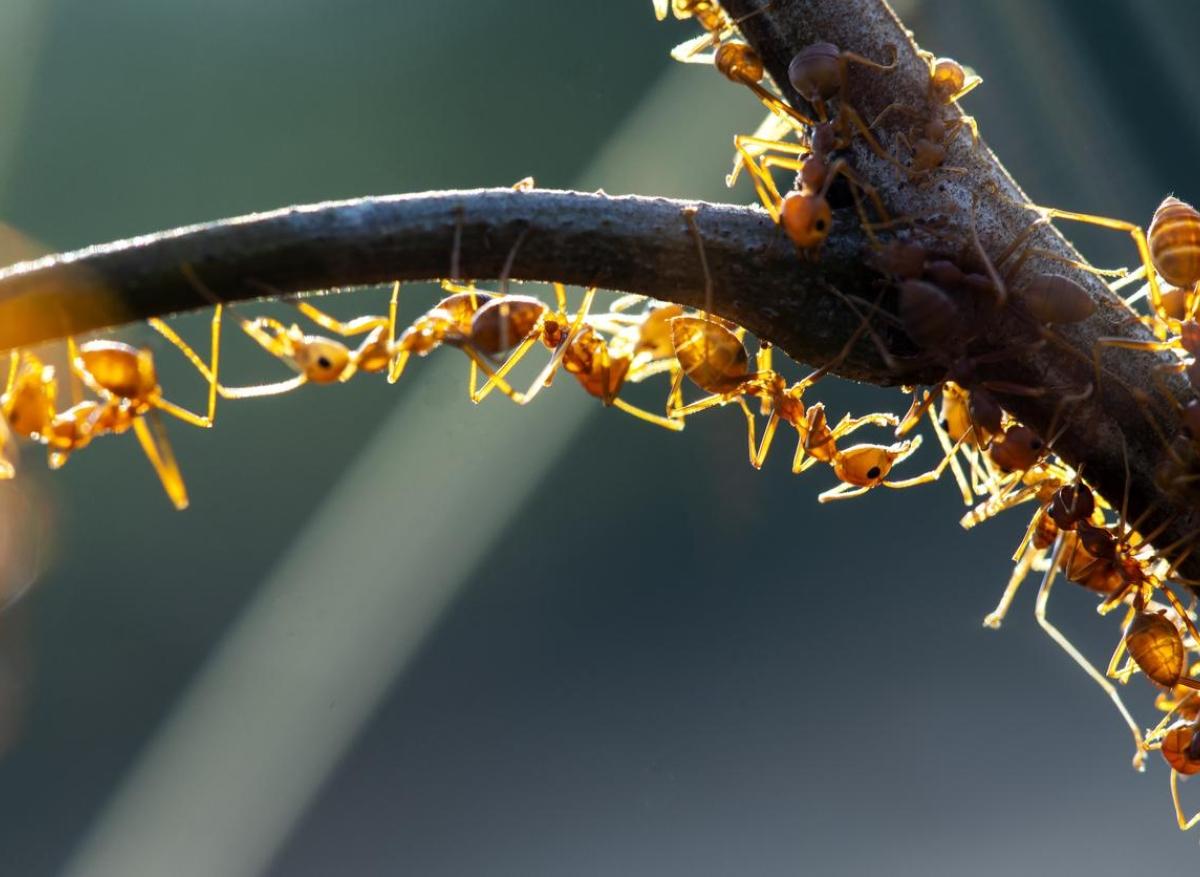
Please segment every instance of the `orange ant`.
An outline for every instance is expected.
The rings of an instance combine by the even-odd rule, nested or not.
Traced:
[[[815,253],[831,231],[832,215],[827,193],[839,175],[848,180],[862,224],[870,235],[876,226],[869,221],[860,200],[859,191],[868,195],[883,225],[891,221],[877,191],[856,176],[845,159],[836,157],[835,153],[848,147],[856,134],[862,136],[875,153],[898,165],[877,141],[855,110],[844,99],[847,64],[856,63],[886,72],[896,67],[895,48],[891,62],[883,65],[826,43],[815,43],[799,51],[789,66],[789,78],[798,92],[813,104],[819,117],[814,121],[757,87],[757,79],[762,77],[762,63],[753,50],[743,44],[729,43],[717,53],[716,65],[728,78],[751,86],[771,111],[787,119],[793,130],[811,130],[806,143],[794,143],[762,135],[773,126],[762,126],[755,135],[736,135],[734,143],[739,159],[726,182],[732,186],[743,165],[750,174],[761,203],[802,252]],[[770,173],[772,166],[799,172],[797,189],[782,197]],[[830,117],[826,102],[841,94],[837,115]]]
[[[982,83],[982,78],[973,74],[968,74],[961,64],[950,58],[938,58],[926,51],[918,51],[919,56],[928,64],[930,73],[928,91],[928,97],[931,102],[943,105],[955,104],[963,97]],[[979,139],[978,125],[973,117],[964,115],[957,123],[965,125],[971,130],[973,141],[977,143]]]
[[[797,429],[799,440],[793,460],[793,473],[799,473],[816,461],[830,462],[833,458],[828,450],[835,440],[865,425],[892,426],[896,421],[892,415],[874,414],[859,418],[845,418],[832,430],[826,426],[823,407],[819,403],[806,408],[802,400],[805,391],[829,370],[822,369],[789,387],[783,377],[768,367],[769,348],[760,349],[756,371],[750,371],[748,353],[740,337],[731,329],[712,318],[676,317],[671,322],[675,354],[680,367],[672,387],[668,415],[673,418],[683,418],[709,408],[737,402],[747,421],[749,458],[752,466],[761,469],[781,420]],[[760,444],[757,440],[755,418],[745,400],[745,396],[757,396],[769,403],[771,413]],[[686,377],[710,395],[685,405],[680,392],[682,379]],[[804,461],[806,452],[812,459]]]
[[[258,398],[287,393],[309,383],[321,385],[346,382],[358,372],[387,373],[389,382],[398,380],[412,354],[424,356],[444,343],[465,349],[472,360],[471,395],[474,402],[483,397],[476,387],[476,365],[491,374],[491,368],[471,342],[474,319],[495,297],[490,294],[465,287],[442,299],[396,338],[396,320],[400,283],[394,283],[387,316],[367,315],[341,321],[305,301],[294,302],[298,311],[318,326],[342,338],[364,337],[355,348],[336,338],[306,333],[297,324],[287,325],[271,316],[239,320],[243,331],[272,356],[286,363],[297,373],[291,378],[271,383],[232,388],[215,382],[205,364],[187,349],[181,348],[199,371],[214,382],[215,393],[226,399]],[[181,343],[176,335],[159,320],[150,323],[177,346]],[[475,336],[483,343],[494,343],[484,328]],[[512,310],[521,310],[526,298],[508,303]],[[508,393],[514,392],[497,377],[493,383]],[[494,328],[495,317],[483,324]]]
[[[57,411],[57,381],[52,367],[44,365],[31,353],[20,354],[20,365],[14,357],[2,406],[5,421],[15,433],[47,444],[51,468],[62,467],[71,453],[87,446],[94,437],[107,433],[120,434],[132,428],[171,501],[179,509],[187,508],[189,496],[158,412],[166,413],[196,427],[211,427],[215,414],[221,309],[216,308],[212,322],[212,360],[202,369],[210,384],[207,414],[196,414],[164,398],[150,350],[110,340],[97,340],[78,345],[71,339],[68,345],[71,372],[99,398],[83,401],[63,411]],[[197,362],[200,358],[172,331],[172,336]]]
[[[688,62],[707,61],[707,58],[697,58],[698,54],[710,46],[718,45],[736,32],[736,24],[714,0],[654,0],[654,8],[657,20],[663,21],[671,11],[678,21],[693,17],[707,33],[679,44],[671,52],[671,57],[677,61]]]

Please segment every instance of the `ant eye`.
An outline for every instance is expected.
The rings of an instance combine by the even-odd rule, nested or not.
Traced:
[[[317,361],[320,368],[324,369],[328,369],[332,367],[332,362],[328,357],[324,356],[320,356]]]
[[[881,473],[879,467],[875,466],[868,470],[867,475],[869,479],[873,480],[879,477]]]
[[[818,219],[815,224],[815,229],[819,232],[825,231],[826,225],[824,219]]]

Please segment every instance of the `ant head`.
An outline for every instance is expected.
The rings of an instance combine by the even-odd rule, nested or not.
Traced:
[[[989,452],[993,462],[1005,471],[1024,471],[1034,466],[1041,458],[1045,450],[1044,442],[1032,429],[1020,424],[1015,424],[1006,430],[1002,439],[992,445]]]
[[[931,78],[931,85],[934,95],[943,102],[948,102],[952,97],[963,89],[966,83],[966,74],[961,64],[951,58],[938,58],[932,63]]]
[[[1081,522],[1085,522],[1090,519],[1095,509],[1095,501],[1093,492],[1085,484],[1066,484],[1057,490],[1052,499],[1048,513],[1057,525],[1065,529],[1072,529]]]
[[[886,479],[897,459],[906,454],[911,446],[908,441],[889,446],[867,444],[854,446],[839,454],[834,466],[837,477],[847,483],[860,487],[876,487]]]
[[[721,44],[714,55],[714,64],[722,74],[735,83],[760,82],[765,74],[764,66],[761,58],[755,50],[746,43],[738,41],[730,41]]]
[[[800,250],[814,250],[820,247],[828,237],[832,224],[832,213],[828,202],[823,195],[815,194],[804,194],[793,190],[784,198],[780,209],[781,217],[780,221],[787,235]]]
[[[296,350],[296,364],[310,382],[322,384],[337,381],[349,366],[350,360],[350,353],[346,346],[336,340],[313,336],[306,339],[305,343]]]
[[[841,87],[842,73],[840,60],[841,54],[837,46],[823,41],[806,46],[795,55],[789,65],[788,72],[789,80],[798,93],[808,101],[813,102],[830,99],[835,96]]]

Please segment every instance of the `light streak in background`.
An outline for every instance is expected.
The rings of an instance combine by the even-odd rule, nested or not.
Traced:
[[[232,877],[262,872],[462,587],[541,482],[541,477],[575,441],[588,417],[600,414],[600,404],[568,380],[525,410],[497,399],[475,411],[465,397],[466,359],[447,349],[404,376],[415,383],[278,563],[146,746],[75,852],[64,873],[71,875],[193,875]],[[720,181],[730,162],[733,132],[753,129],[760,112],[746,94],[702,68],[673,66],[608,142],[579,181],[579,187],[730,200]],[[455,460],[453,478],[431,461]],[[687,143],[688,161],[676,161],[678,143]],[[749,201],[750,189],[743,187],[731,197]]]

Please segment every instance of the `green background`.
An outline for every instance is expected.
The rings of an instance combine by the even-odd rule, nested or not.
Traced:
[[[374,378],[221,408],[212,432],[169,425],[192,496],[192,509],[174,514],[131,438],[100,441],[54,474],[27,448],[19,481],[0,490],[13,589],[34,551],[45,566],[34,591],[0,617],[0,874],[611,874],[1116,874],[1193,865],[1196,842],[1176,831],[1160,759],[1141,777],[1129,770],[1130,741],[1109,703],[1034,625],[1027,593],[999,635],[979,627],[1003,586],[1022,515],[963,534],[950,484],[818,508],[825,473],[793,478],[780,451],[760,473],[746,466],[741,416],[715,410],[675,436],[596,405],[564,379],[523,412],[495,399],[473,410],[458,353],[444,350],[391,386]],[[57,251],[197,221],[329,198],[511,183],[532,173],[540,184],[750,201],[749,187],[723,191],[731,136],[756,124],[756,102],[704,67],[677,68],[666,53],[690,28],[655,24],[649,3],[313,0],[9,0],[0,10],[0,179],[4,220],[42,248]],[[1188,41],[1200,28],[1194,1],[909,0],[900,10],[926,47],[975,65],[986,81],[964,104],[1035,201],[1145,221],[1165,192],[1195,199],[1199,80]],[[1051,614],[1098,663],[1107,660],[1116,622],[1095,618],[1088,598],[1062,586]],[[155,345],[169,397],[198,408],[201,382],[154,338],[134,329],[121,336]],[[283,376],[276,365],[231,336],[225,374],[244,384]],[[818,394],[835,410],[903,405],[898,395],[831,383]],[[1099,264],[1133,262],[1127,239],[1070,228]],[[328,305],[343,315],[378,311],[380,293],[352,294]],[[435,300],[416,286],[404,299],[409,314]],[[1143,719],[1153,715],[1145,685],[1130,692]],[[199,344],[203,318],[177,322]],[[633,396],[652,405],[660,387]]]

